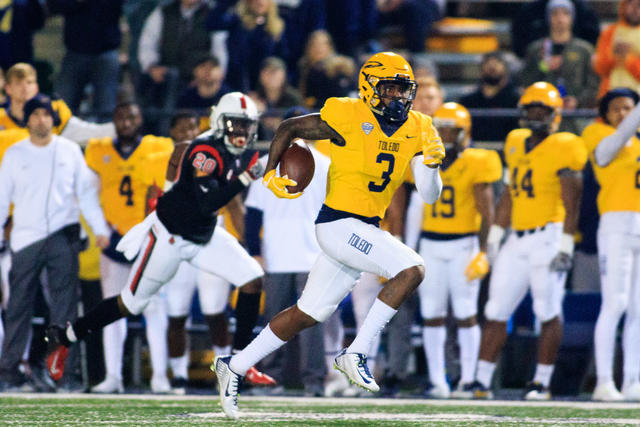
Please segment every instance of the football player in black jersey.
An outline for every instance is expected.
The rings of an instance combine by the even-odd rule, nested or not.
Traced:
[[[169,190],[158,199],[156,211],[147,216],[144,221],[131,229],[122,239],[117,248],[129,259],[137,257],[126,285],[120,295],[105,299],[89,313],[64,327],[52,325],[47,331],[48,350],[47,364],[51,377],[55,380],[62,378],[68,346],[122,317],[141,312],[155,293],[172,278],[181,262],[186,261],[198,268],[221,277],[240,288],[236,309],[237,323],[233,346],[234,350],[241,350],[251,341],[253,328],[257,320],[264,272],[260,266],[226,230],[216,226],[217,211],[255,180],[263,176],[264,168],[258,161],[258,153],[248,149],[257,137],[258,113],[254,101],[241,93],[235,92],[223,96],[211,116],[211,129],[188,144],[178,145],[169,163],[169,169],[173,165],[177,170],[167,173],[176,177]]]

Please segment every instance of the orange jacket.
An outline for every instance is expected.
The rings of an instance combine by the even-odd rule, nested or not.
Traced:
[[[618,26],[628,26],[622,16],[621,10],[626,0],[622,0],[619,5],[619,21],[606,27],[601,33],[598,39],[595,53],[593,59],[593,66],[595,71],[602,78],[599,90],[598,97],[602,97],[610,88],[609,75],[616,66],[616,59],[613,54],[613,37]],[[625,69],[636,79],[640,82],[640,55],[633,53],[629,53],[626,57],[624,63]]]

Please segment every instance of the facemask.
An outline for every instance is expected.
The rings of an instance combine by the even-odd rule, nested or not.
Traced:
[[[392,121],[403,121],[407,119],[408,113],[408,109],[404,103],[398,99],[395,99],[390,102],[388,106],[383,109],[383,115],[388,119]]]

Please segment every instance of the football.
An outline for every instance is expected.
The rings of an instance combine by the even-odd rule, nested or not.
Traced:
[[[288,186],[287,189],[290,193],[296,193],[304,190],[310,182],[314,174],[315,164],[312,153],[304,141],[300,139],[295,139],[286,150],[281,157],[279,165],[280,171],[280,176],[285,176],[297,182],[297,186]]]

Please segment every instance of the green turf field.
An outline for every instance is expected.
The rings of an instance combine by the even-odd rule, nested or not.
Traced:
[[[288,426],[403,426],[407,425],[472,426],[498,425],[503,426],[636,425],[640,425],[640,405],[623,403],[615,404],[558,401],[541,403],[510,401],[494,401],[486,402],[389,399],[317,398],[286,398],[240,397],[241,420],[235,422],[224,418],[215,396],[160,397],[145,395],[132,395],[93,397],[89,398],[85,395],[0,394],[0,425],[33,426],[186,426],[191,425]]]

